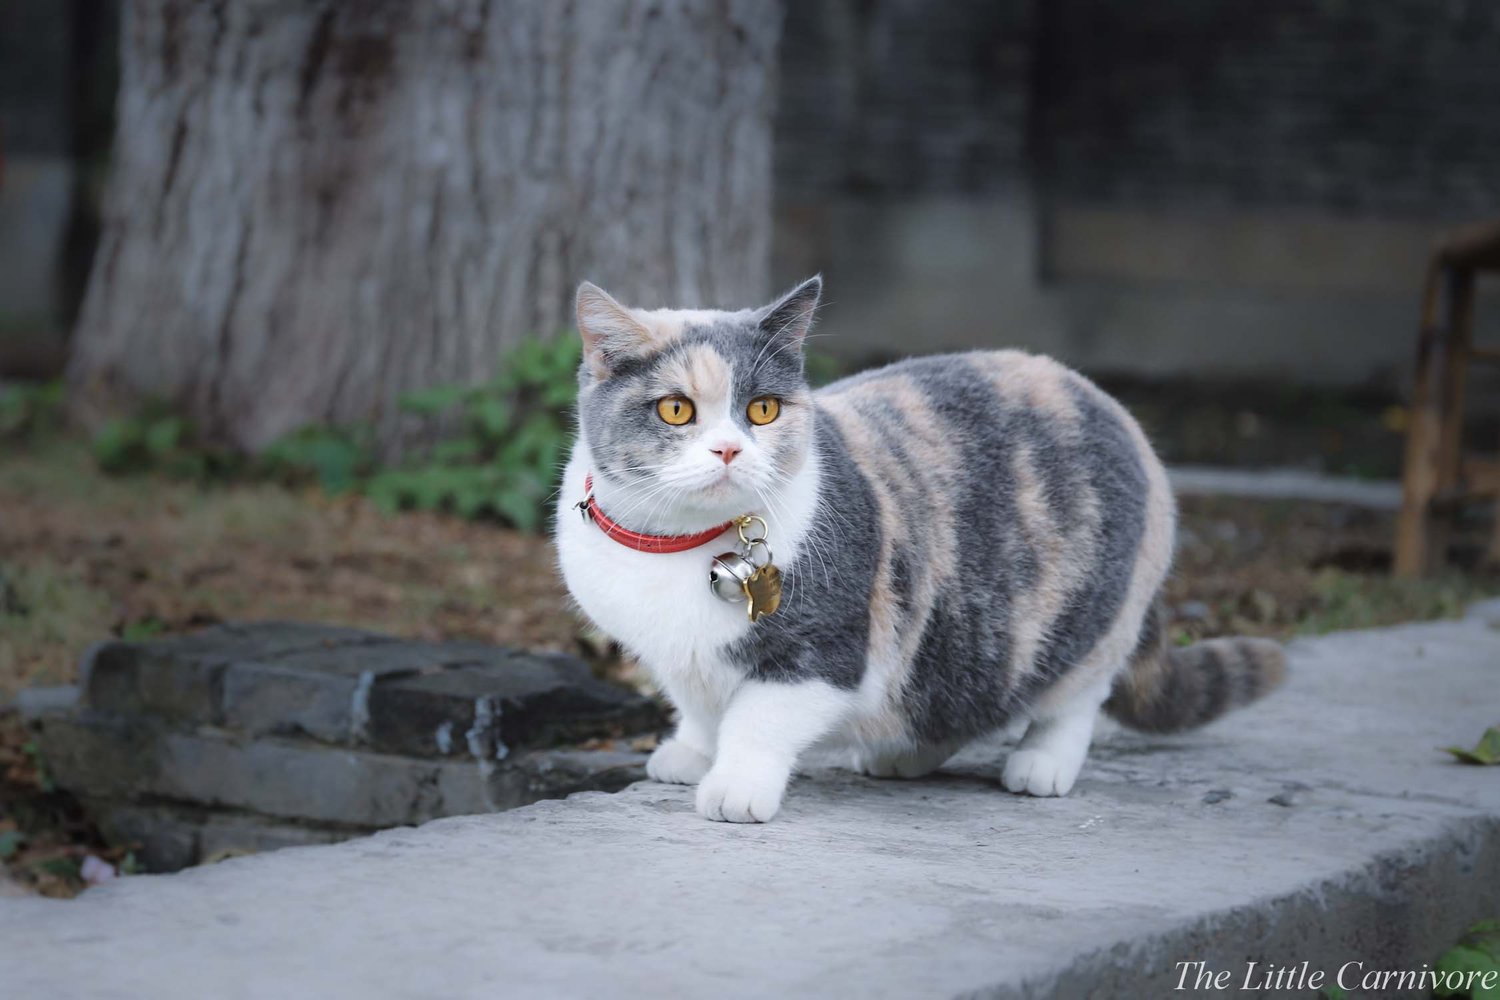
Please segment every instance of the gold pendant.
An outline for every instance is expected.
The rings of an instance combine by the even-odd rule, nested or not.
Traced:
[[[755,571],[742,585],[744,593],[748,601],[747,612],[751,623],[757,622],[761,617],[775,613],[780,605],[782,590],[780,570],[773,564],[768,563]]]

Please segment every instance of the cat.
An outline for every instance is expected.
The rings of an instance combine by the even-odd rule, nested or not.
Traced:
[[[1273,689],[1285,673],[1282,649],[1266,639],[1212,639],[1183,648],[1166,643],[1158,598],[1174,547],[1176,507],[1165,471],[1133,417],[1093,383],[1049,358],[1008,350],[916,357],[811,390],[805,374],[804,343],[822,295],[822,278],[813,277],[767,307],[738,311],[628,309],[592,283],[578,288],[575,313],[583,344],[577,407],[578,428],[556,512],[556,547],[565,582],[584,614],[643,664],[677,711],[676,730],[650,756],[646,773],[656,781],[697,785],[696,810],[711,820],[765,822],[777,814],[800,755],[815,744],[845,747],[857,769],[875,776],[914,777],[929,773],[965,744],[1020,717],[1030,722],[1000,774],[1005,790],[1037,796],[1065,796],[1080,774],[1099,709],[1140,731],[1169,732],[1200,725]],[[742,548],[731,520],[748,515],[749,537],[767,536],[750,562],[770,560],[782,572],[780,608],[754,622],[746,605],[722,600],[708,585],[714,556]]]

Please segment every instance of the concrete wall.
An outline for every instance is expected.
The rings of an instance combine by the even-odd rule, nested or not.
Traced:
[[[1115,6],[1084,0],[918,3],[914,0],[828,1],[791,6],[783,50],[783,91],[778,128],[778,227],[774,271],[782,285],[811,270],[824,270],[831,290],[821,346],[852,356],[972,346],[1016,345],[1053,353],[1092,372],[1272,379],[1395,387],[1410,365],[1423,265],[1432,240],[1453,223],[1500,213],[1500,9],[1482,2],[1357,4],[1327,0],[1276,0],[1251,6],[1220,0],[1164,0]],[[1481,336],[1500,338],[1500,303],[1492,293],[1480,302]]]

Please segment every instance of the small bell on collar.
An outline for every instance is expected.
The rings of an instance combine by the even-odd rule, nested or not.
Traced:
[[[773,557],[766,540],[768,529],[764,519],[754,514],[739,520],[738,531],[743,547],[743,552],[727,552],[715,557],[710,570],[710,588],[717,597],[733,603],[747,602],[747,613],[752,623],[776,611],[779,607],[782,591],[780,570],[773,563]],[[758,536],[747,533],[757,522],[761,528]],[[763,562],[756,563],[757,546],[762,550]]]

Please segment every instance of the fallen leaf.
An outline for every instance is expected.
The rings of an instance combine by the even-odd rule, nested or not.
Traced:
[[[1463,763],[1474,765],[1500,765],[1500,727],[1490,727],[1485,732],[1475,747],[1471,749],[1456,747],[1441,748]]]

